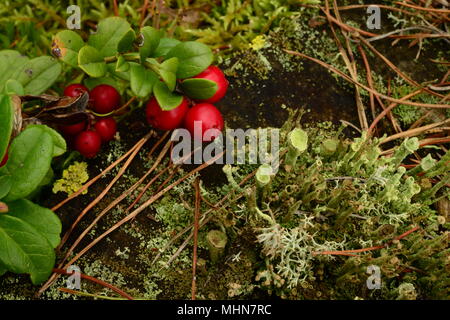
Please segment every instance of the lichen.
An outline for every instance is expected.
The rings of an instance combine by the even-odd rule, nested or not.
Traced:
[[[63,171],[62,178],[55,181],[52,189],[53,193],[64,192],[70,195],[78,191],[89,178],[86,162],[80,162],[76,161]],[[87,189],[81,194],[87,194],[88,190]]]

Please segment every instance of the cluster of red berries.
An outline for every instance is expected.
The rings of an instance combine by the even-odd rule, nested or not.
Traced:
[[[224,125],[223,118],[219,110],[212,104],[223,98],[228,88],[228,83],[222,71],[217,66],[211,66],[193,78],[206,79],[217,83],[217,90],[211,98],[203,100],[195,100],[196,103],[190,109],[190,100],[183,96],[182,102],[174,109],[167,111],[162,110],[155,97],[151,98],[146,105],[146,114],[147,122],[156,129],[163,130],[171,130],[182,127],[186,128],[195,138],[195,123],[200,122],[203,135],[208,129],[216,129],[222,132]],[[102,143],[107,142],[113,139],[117,131],[117,124],[113,117],[98,117],[93,127],[86,121],[71,125],[60,126],[59,129],[68,139],[73,140],[74,148],[87,158],[92,158],[98,153],[101,147]],[[75,97],[87,92],[89,93],[89,106],[91,110],[97,114],[109,114],[119,107],[121,98],[119,92],[113,87],[105,84],[99,85],[94,88],[89,92],[88,88],[80,84],[72,84],[65,88],[64,93],[65,96]],[[200,138],[206,143],[213,140],[217,137],[213,134],[208,136],[204,135]]]
[[[146,114],[147,122],[155,128],[162,130],[171,130],[182,127],[186,128],[195,138],[194,127],[195,122],[200,122],[202,129],[202,141],[207,142],[214,140],[216,138],[214,135],[206,136],[203,134],[210,129],[216,129],[222,132],[224,125],[223,118],[219,110],[212,104],[223,98],[228,88],[228,82],[223,73],[217,66],[211,66],[193,78],[211,80],[216,83],[218,89],[211,98],[203,100],[195,100],[196,104],[189,109],[189,101],[185,96],[179,106],[171,110],[167,111],[162,110],[154,96],[146,105]]]
[[[93,158],[99,151],[102,144],[113,139],[117,131],[117,123],[113,117],[101,117],[96,119],[95,126],[91,127],[90,122],[86,121],[71,125],[59,126],[59,130],[74,143],[74,148],[87,158]],[[80,84],[72,84],[65,88],[64,93],[65,96],[76,97],[88,91],[90,97],[89,104],[90,108],[97,114],[107,114],[112,112],[119,107],[121,98],[119,92],[112,86],[102,84],[97,86],[90,91],[84,86]]]

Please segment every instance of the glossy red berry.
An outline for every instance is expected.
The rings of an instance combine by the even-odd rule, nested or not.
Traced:
[[[97,132],[90,130],[81,132],[76,138],[75,143],[75,149],[81,153],[81,154],[87,158],[93,158],[99,151],[101,147],[101,136]]]
[[[68,86],[67,86],[64,91],[64,96],[75,97],[79,96],[80,95],[85,92],[89,92],[88,88],[81,84],[72,84]]]
[[[97,133],[100,135],[103,142],[107,142],[113,140],[115,135],[117,131],[117,124],[114,118],[110,117],[106,117],[108,118],[102,118],[96,122],[94,126]]]
[[[188,129],[192,136],[197,139],[201,138],[197,135],[201,133],[199,132],[196,134],[195,126],[197,125],[201,129],[202,141],[207,142],[214,140],[218,136],[217,132],[209,137],[205,135],[206,131],[210,129],[216,129],[222,131],[224,127],[224,121],[222,116],[219,110],[213,105],[209,103],[200,103],[191,108],[187,113],[184,120],[184,125],[186,129]]]
[[[121,97],[118,91],[113,87],[109,85],[102,84],[95,87],[90,93],[90,98],[93,111],[99,114],[106,114],[111,112],[118,108],[120,104]]]
[[[166,111],[162,110],[155,97],[154,97],[146,104],[146,114],[147,122],[153,127],[160,130],[172,130],[180,127],[183,121],[184,117],[189,110],[188,105],[189,105],[188,101],[184,96],[180,105],[175,108],[171,110]]]
[[[209,66],[208,68],[193,78],[211,80],[217,84],[218,88],[214,95],[208,99],[198,100],[197,101],[201,102],[214,103],[218,101],[224,97],[228,88],[229,83],[222,71],[216,66]]]
[[[76,135],[82,131],[86,128],[86,122],[85,121],[71,125],[62,125],[58,126],[59,131],[64,134],[69,136],[73,136]]]

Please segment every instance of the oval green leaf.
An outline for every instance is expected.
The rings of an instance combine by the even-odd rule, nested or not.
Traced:
[[[181,104],[183,98],[181,95],[171,92],[165,83],[158,81],[154,86],[153,90],[154,92],[155,98],[157,99],[159,106],[160,104],[161,109],[166,111],[171,110],[175,108]]]
[[[11,188],[12,184],[11,177],[8,173],[7,175],[4,175],[0,176],[0,199],[4,198],[9,192]]]
[[[73,67],[78,67],[78,52],[85,44],[83,40],[79,34],[71,30],[64,30],[57,33],[53,39],[52,46],[52,50],[57,57],[65,63]]]
[[[164,57],[176,46],[182,42],[178,40],[171,38],[161,38],[158,46],[154,52],[153,51],[152,57],[156,57],[156,58],[160,57]]]
[[[39,185],[49,170],[53,154],[53,137],[43,129],[38,127],[33,127],[26,129],[12,141],[9,151],[9,160],[5,166],[11,175],[12,183],[11,189],[4,201],[11,201],[26,197],[34,191]]]
[[[174,57],[164,61],[159,67],[159,72],[161,77],[166,84],[170,91],[174,91],[176,84],[176,73],[178,68],[179,62],[178,58]]]
[[[198,79],[192,78],[194,79],[188,79],[181,81],[181,87],[182,91],[189,97],[193,99],[197,99],[202,100],[211,98],[217,91],[218,87],[216,82],[206,79]]]
[[[47,56],[42,56],[30,60],[24,65],[23,69],[17,78],[18,81],[23,85],[25,94],[38,95],[42,93],[50,87],[58,77],[61,72],[61,66],[59,62],[55,59],[51,57]]]
[[[149,70],[138,64],[132,64],[130,71],[130,85],[132,90],[135,95],[141,98],[144,98],[151,94],[153,89],[154,84],[158,81],[158,77],[154,72]]]
[[[7,203],[9,209],[8,214],[27,222],[32,226],[46,238],[53,248],[56,248],[60,242],[60,235],[62,227],[59,218],[50,210],[35,204],[29,200],[23,199]]]
[[[14,117],[14,112],[12,102],[10,97],[6,95],[0,95],[0,159],[3,159],[4,156],[8,147],[13,127]]]
[[[28,125],[27,128],[31,128],[36,127],[40,128],[47,132],[52,137],[53,143],[53,157],[56,157],[61,155],[65,153],[67,149],[67,145],[65,139],[55,130],[45,125]]]
[[[183,79],[195,76],[203,71],[212,63],[213,59],[213,55],[211,49],[205,44],[193,41],[190,41],[181,43],[176,46],[167,54],[166,58],[178,57],[179,61],[179,67],[177,71],[177,78]]]
[[[106,64],[103,57],[97,49],[91,46],[85,46],[80,49],[78,56],[78,63],[80,68],[84,71],[90,76],[95,78],[102,77],[106,74],[107,69]]]
[[[124,46],[127,38],[130,33],[131,28],[129,23],[124,19],[120,17],[110,17],[100,21],[97,27],[97,33],[90,35],[88,40],[88,44],[98,50],[102,57],[106,57],[113,56],[117,53],[119,45],[122,42],[121,46]]]
[[[14,94],[19,95],[23,95],[25,94],[24,89],[21,83],[18,81],[14,79],[10,79],[6,81],[4,92],[9,95],[13,95]]]
[[[141,35],[139,35],[143,38],[141,39],[142,43],[140,47],[139,46],[139,51],[141,58],[143,62],[147,57],[151,56],[158,46],[160,41],[161,36],[161,32],[158,30],[152,27],[147,26],[141,29]]]
[[[33,284],[39,284],[46,280],[50,275],[55,262],[55,253],[49,241],[38,231],[26,221],[9,214],[0,214],[0,263],[5,269],[19,274],[26,273],[30,274]]]
[[[0,53],[0,92],[3,92],[5,84],[8,79],[16,79],[23,69],[25,65],[29,60],[28,56],[22,55],[17,51],[13,50],[2,50]]]

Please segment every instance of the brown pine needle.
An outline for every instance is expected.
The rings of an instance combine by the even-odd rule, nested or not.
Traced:
[[[120,227],[127,222],[134,219],[141,212],[160,198],[166,193],[181,183],[186,179],[196,173],[211,165],[217,160],[223,156],[224,152],[221,152],[209,161],[204,163],[191,171],[184,176],[174,182],[153,196],[138,208],[136,209],[109,229],[100,235],[84,248],[73,258],[66,264],[65,269],[71,265],[84,255],[88,251],[99,242],[106,237],[111,233]],[[44,285],[38,292],[38,296],[47,289],[53,282],[57,278],[54,274]]]
[[[194,221],[193,248],[193,254],[192,277],[192,291],[191,289],[192,296],[192,300],[196,300],[196,274],[197,258],[198,236],[199,225],[200,207],[200,200],[201,202],[200,193],[200,189],[198,176],[194,184],[195,190],[195,202]]]
[[[99,174],[95,177],[93,178],[85,184],[77,191],[56,205],[50,210],[55,211],[62,207],[65,204],[71,200],[75,198],[81,194],[97,181],[114,168],[121,162],[131,154],[132,154],[137,147],[142,143],[143,143],[145,138],[143,138],[137,142],[133,147],[118,159]]]
[[[123,166],[118,173],[108,185],[78,216],[69,229],[65,234],[62,239],[58,247],[61,248],[65,243],[68,239],[70,235],[81,220],[92,208],[102,200],[109,191],[125,172],[133,160],[145,143],[151,136],[153,132],[150,132],[142,139],[138,145],[134,150]]]
[[[385,95],[374,90],[354,80],[350,77],[339,70],[324,62],[299,52],[286,49],[282,49],[287,53],[305,58],[314,62],[330,70],[339,75],[346,80],[368,91],[373,93],[386,100],[396,103],[400,104],[404,104],[418,107],[431,108],[445,109],[450,108],[450,105],[442,104],[432,104],[413,102],[414,101],[396,99]],[[389,108],[385,110],[390,111]]]
[[[83,279],[87,280],[100,285],[104,287],[112,290],[128,300],[133,300],[134,298],[120,289],[104,281],[84,274],[80,273],[80,277]],[[52,271],[55,273],[63,275],[71,275],[74,274],[66,271],[68,270],[54,268]]]
[[[311,254],[316,255],[345,255],[364,252],[377,250],[381,249],[386,248],[395,241],[401,240],[402,239],[412,233],[418,230],[420,228],[417,226],[396,237],[384,245],[377,246],[366,248],[352,250],[332,251],[328,251],[314,252]]]

